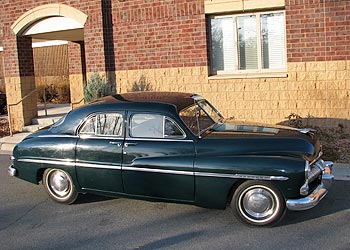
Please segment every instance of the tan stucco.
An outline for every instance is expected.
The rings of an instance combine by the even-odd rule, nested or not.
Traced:
[[[175,91],[200,93],[218,107],[225,117],[233,117],[239,120],[246,120],[274,124],[286,121],[288,116],[294,113],[304,118],[308,118],[305,125],[311,125],[327,127],[336,127],[340,124],[349,129],[350,125],[350,61],[332,61],[328,62],[314,62],[288,63],[288,71],[285,77],[265,77],[243,79],[231,78],[216,79],[212,80],[208,77],[207,67],[153,69],[117,71],[117,92],[126,92],[131,90],[133,84],[139,80],[141,76],[145,76],[153,91]]]
[[[271,0],[267,1],[255,0],[205,0],[205,12],[206,14],[215,13],[223,13],[227,12],[246,11],[259,9],[276,8],[284,7],[285,5],[285,1],[283,0]]]
[[[12,127],[14,131],[22,131],[23,127],[27,125],[31,124],[31,119],[37,116],[37,94],[35,90],[35,76],[28,76],[26,77],[6,77],[5,79],[7,95],[7,101],[10,108],[10,114]]]

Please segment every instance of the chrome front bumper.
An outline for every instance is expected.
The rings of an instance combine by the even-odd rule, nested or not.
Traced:
[[[12,165],[8,167],[8,174],[11,176],[16,176],[17,174],[17,170],[12,166],[14,165]]]
[[[334,177],[332,173],[333,162],[325,162],[325,167],[323,171],[322,172],[322,181],[320,185],[310,194],[306,197],[298,199],[291,199],[287,200],[286,205],[289,210],[292,210],[297,211],[310,209],[316,206],[325,196],[328,192],[328,189],[331,187]]]

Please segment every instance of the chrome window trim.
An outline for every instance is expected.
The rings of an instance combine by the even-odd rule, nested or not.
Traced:
[[[129,118],[128,133],[129,137],[135,139],[154,139],[158,140],[162,139],[179,140],[183,140],[186,138],[186,134],[180,125],[173,119],[163,114],[153,113],[145,113],[139,112],[141,113],[136,112],[132,114],[131,114]],[[146,115],[144,114],[149,115],[162,116],[163,120],[163,137],[134,137],[132,133],[132,125],[133,117],[137,115]],[[173,125],[179,129],[182,134],[182,136],[180,136],[166,137],[164,129],[165,127],[165,120],[168,119]]]
[[[124,137],[124,133],[125,125],[123,125],[125,122],[125,112],[120,110],[112,111],[114,110],[105,112],[102,111],[94,112],[88,115],[83,119],[80,122],[76,129],[75,134],[79,137],[84,138],[81,136],[86,136],[90,135],[91,136],[99,136],[102,138],[111,137],[118,138],[122,138]],[[121,115],[123,121],[122,122],[122,127],[121,134],[119,135],[103,135],[97,134],[96,130],[97,132],[96,123],[95,126],[95,132],[94,134],[90,134],[86,133],[87,134],[81,133],[81,131],[84,127],[87,121],[93,117],[98,115],[102,115],[105,114],[116,114]]]
[[[170,142],[189,142],[193,143],[194,142],[193,140],[179,139],[162,138],[139,138],[127,137],[129,138],[125,138],[125,141],[154,141],[165,142],[163,141]]]

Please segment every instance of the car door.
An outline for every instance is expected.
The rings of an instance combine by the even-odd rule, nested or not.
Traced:
[[[122,175],[125,193],[132,195],[152,197],[174,200],[194,201],[194,174],[193,170],[194,148],[194,143],[192,139],[187,138],[184,132],[178,124],[171,118],[160,114],[138,113],[129,113],[128,126],[126,138],[124,145],[124,151],[122,169]]]
[[[93,114],[85,121],[79,132],[79,139],[76,148],[76,170],[78,182],[83,189],[120,193],[123,192],[123,188],[121,174],[122,155],[123,151],[122,147],[124,139],[124,124],[125,112],[113,112]]]

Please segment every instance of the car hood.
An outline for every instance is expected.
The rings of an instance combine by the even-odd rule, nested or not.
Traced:
[[[260,155],[264,154],[273,155],[298,155],[310,159],[314,159],[321,152],[321,147],[318,139],[316,135],[316,131],[312,129],[298,129],[285,126],[271,125],[255,123],[250,123],[232,120],[226,120],[222,123],[216,124],[213,128],[207,131],[201,138],[205,141],[214,141],[219,140],[221,141],[215,143],[226,144],[226,142],[236,146],[229,147],[232,149],[227,149],[233,154],[251,154]],[[222,142],[224,138],[225,143]]]
[[[308,128],[299,129],[286,126],[276,125],[272,125],[257,123],[248,122],[240,121],[226,120],[222,123],[220,123],[213,127],[210,131],[217,135],[222,134],[220,135],[233,136],[233,137],[240,136],[287,136],[296,137],[307,135],[312,138],[315,138],[315,134],[316,130]]]

